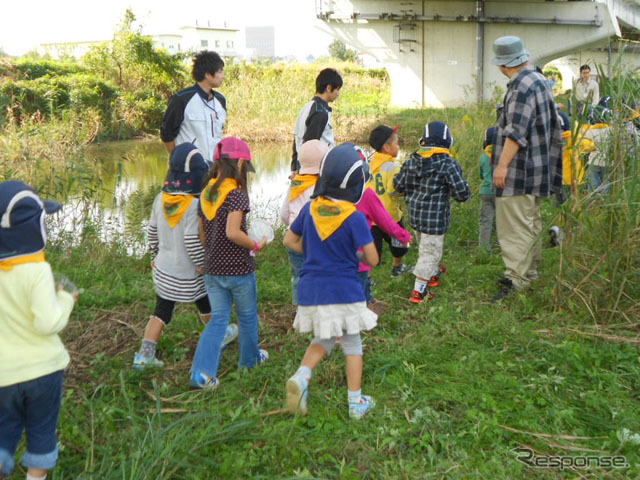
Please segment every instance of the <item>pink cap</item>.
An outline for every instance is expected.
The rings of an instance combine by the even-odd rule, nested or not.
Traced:
[[[236,137],[225,137],[216,145],[214,153],[214,162],[221,158],[240,159],[250,162],[251,160],[251,153],[249,147],[246,142]],[[256,171],[250,163],[247,164],[251,171]]]

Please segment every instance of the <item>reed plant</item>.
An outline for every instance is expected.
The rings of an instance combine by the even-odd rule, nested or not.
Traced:
[[[610,111],[610,128],[607,138],[595,146],[606,156],[606,188],[578,191],[562,208],[562,213],[566,218],[566,235],[558,268],[555,301],[557,308],[567,308],[577,313],[585,320],[604,328],[608,325],[637,325],[637,320],[640,316],[640,174],[638,169],[639,145],[633,121],[636,106],[633,102],[640,92],[638,76],[622,69],[622,55],[608,78],[601,69],[601,90],[611,97],[608,103]],[[580,131],[585,118],[581,118],[574,130]]]

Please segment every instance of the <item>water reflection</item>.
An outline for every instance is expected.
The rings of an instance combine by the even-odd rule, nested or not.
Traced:
[[[134,141],[113,142],[87,147],[86,154],[100,169],[103,186],[98,195],[88,203],[84,200],[69,200],[65,206],[62,213],[52,227],[52,236],[58,232],[77,233],[86,225],[86,216],[99,227],[101,240],[109,242],[126,234],[132,235],[131,252],[143,251],[144,246],[137,240],[146,227],[146,221],[142,221],[138,232],[126,232],[127,224],[127,209],[131,207],[131,201],[136,194],[144,193],[161,186],[167,173],[169,156],[163,144],[157,140],[132,140]],[[249,145],[252,149],[252,159],[256,172],[249,175],[249,190],[251,205],[250,218],[262,218],[274,225],[279,224],[278,213],[283,198],[287,190],[290,158],[290,145],[268,144]],[[151,212],[141,212],[146,220]]]

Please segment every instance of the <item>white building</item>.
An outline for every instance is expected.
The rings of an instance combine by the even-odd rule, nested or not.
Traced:
[[[212,50],[224,57],[238,56],[240,49],[237,29],[223,27],[199,26],[196,21],[196,26],[183,26],[173,33],[145,35],[152,40],[154,47],[164,49],[173,54],[183,52],[197,52],[203,50]],[[56,58],[67,56],[79,58],[88,52],[91,47],[99,45],[110,45],[112,40],[95,40],[91,41],[82,41],[47,43],[39,44],[38,53]]]
[[[152,40],[155,47],[165,49],[170,53],[191,52],[195,52],[203,50],[210,50],[215,51],[224,57],[237,56],[240,50],[238,34],[238,30],[226,27],[196,26],[183,26],[175,33],[148,35]]]

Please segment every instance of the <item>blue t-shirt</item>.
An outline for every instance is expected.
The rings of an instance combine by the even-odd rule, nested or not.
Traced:
[[[373,239],[364,215],[357,211],[350,215],[338,229],[323,242],[320,238],[310,213],[310,201],[302,209],[290,227],[293,233],[302,237],[304,257],[298,288],[298,306],[309,306],[335,304],[347,304],[366,301],[362,286],[357,273],[359,262],[356,253],[359,248],[371,243]]]

